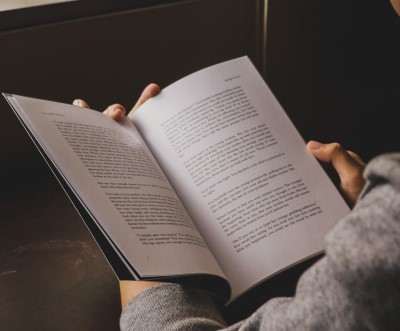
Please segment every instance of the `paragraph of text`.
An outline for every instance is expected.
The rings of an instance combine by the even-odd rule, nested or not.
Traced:
[[[177,199],[167,196],[157,194],[123,193],[106,193],[116,208],[121,214],[126,222],[130,225],[131,229],[145,229],[149,226],[172,225],[188,227],[193,229],[195,228],[186,211]]]
[[[127,133],[97,126],[80,124],[69,122],[65,122],[55,121],[57,127],[64,137],[94,178],[132,179],[137,176],[156,179],[165,181],[164,177],[147,153],[140,142]]]
[[[204,241],[199,237],[193,235],[180,233],[160,233],[156,234],[137,234],[142,245],[152,246],[169,245],[173,244],[178,245],[192,245],[201,247],[206,248]]]
[[[259,152],[265,152],[267,148],[275,145],[278,143],[264,123],[262,124],[239,132],[212,145],[200,151],[184,162],[186,168],[197,186],[201,185],[214,178],[229,169],[239,166],[243,163],[252,160]]]
[[[308,204],[300,208],[298,208],[290,212],[262,223],[249,232],[235,239],[231,242],[236,251],[239,252],[244,250],[266,238],[274,235],[294,225],[304,221],[309,220],[314,217],[318,215],[323,213],[322,208],[315,203],[311,204]]]
[[[193,145],[199,142],[209,136],[219,131],[241,122],[259,115],[241,87],[237,86],[215,94],[197,102],[182,110],[168,120],[161,124],[162,129],[175,150],[180,157],[184,157],[184,152]]]

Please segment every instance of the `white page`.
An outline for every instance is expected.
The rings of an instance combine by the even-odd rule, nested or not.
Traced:
[[[78,0],[1,0],[0,3],[0,11],[5,11],[9,10],[22,9],[24,8],[37,6],[48,5],[65,2],[76,1]]]
[[[232,286],[233,298],[265,278],[324,249],[323,237],[336,221],[349,211],[347,206],[316,160],[308,154],[303,140],[256,70],[246,56],[199,71],[167,87],[157,96],[148,101],[131,117],[144,138],[198,227]]]
[[[7,97],[31,131],[71,185],[94,216],[96,220],[138,272],[143,276],[164,276],[184,274],[213,274],[222,276],[221,272],[187,214],[130,120],[119,123],[96,111],[86,110],[69,105],[17,96]],[[131,167],[136,163],[136,168]]]

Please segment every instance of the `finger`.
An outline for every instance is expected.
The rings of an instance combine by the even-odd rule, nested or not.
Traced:
[[[156,96],[160,91],[160,87],[157,84],[153,83],[151,84],[149,84],[143,91],[141,95],[135,105],[132,109],[128,115],[129,116],[130,115],[140,106],[146,101],[152,97]]]
[[[90,108],[89,106],[84,100],[80,99],[75,99],[72,104],[79,107],[86,108]]]
[[[341,180],[360,175],[360,171],[364,167],[361,159],[357,160],[338,143],[322,144],[314,141],[310,141],[307,146],[313,155],[319,160],[323,162],[332,162],[332,164],[338,173]],[[362,162],[360,165],[359,161]]]
[[[361,158],[359,155],[353,152],[348,150],[347,152],[352,156],[354,160],[358,162],[361,166],[365,167],[366,165],[366,164]]]
[[[114,120],[118,121],[122,120],[125,116],[126,111],[124,106],[123,106],[119,104],[114,104],[109,106],[108,106],[106,110],[103,113],[105,114]]]

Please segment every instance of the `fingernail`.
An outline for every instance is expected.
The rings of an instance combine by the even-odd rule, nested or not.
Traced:
[[[113,111],[113,115],[122,115],[123,113],[123,109],[119,107],[115,108]]]
[[[321,149],[323,146],[323,144],[316,141],[309,141],[308,144],[307,144],[310,149],[315,150]]]
[[[73,103],[73,105],[81,107],[82,105],[81,101],[79,100],[74,100]]]

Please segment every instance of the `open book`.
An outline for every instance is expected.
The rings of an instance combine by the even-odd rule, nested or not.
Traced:
[[[337,220],[349,212],[348,207],[318,162],[306,150],[305,143],[255,68],[247,57],[241,57],[196,72],[163,89],[159,95],[146,102],[129,118],[116,122],[97,111],[81,109],[75,106],[9,94],[4,95],[78,210],[116,273],[120,279],[161,279],[191,283],[214,292],[231,302],[262,281],[303,260],[322,252],[324,236]]]

